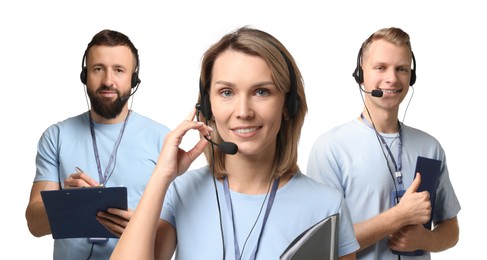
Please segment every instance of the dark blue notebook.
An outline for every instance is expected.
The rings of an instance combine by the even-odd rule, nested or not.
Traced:
[[[432,211],[432,215],[433,214],[435,206],[436,191],[439,184],[439,178],[441,167],[442,161],[434,159],[418,156],[416,164],[415,175],[419,172],[421,175],[421,182],[419,187],[417,191],[428,191],[430,195],[430,199]],[[401,252],[393,251],[394,255],[395,254],[410,256],[416,256],[423,255],[426,253],[422,250],[418,250],[410,252]],[[431,229],[432,221],[430,216],[430,220],[423,226],[428,229]]]
[[[109,208],[114,208],[127,209],[127,187],[91,187],[89,188],[82,188],[58,190],[51,190],[41,191],[41,195],[44,203],[52,233],[53,239],[72,238],[97,237],[104,238],[116,238],[118,237],[111,233],[95,219],[96,215],[98,211],[105,211]]]

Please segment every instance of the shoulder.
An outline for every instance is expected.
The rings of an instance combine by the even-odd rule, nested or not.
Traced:
[[[177,185],[191,185],[189,186],[197,185],[212,180],[212,176],[207,165],[199,168],[190,170],[179,176],[174,180],[174,184]]]
[[[360,123],[357,119],[353,119],[340,125],[335,126],[331,128],[327,131],[323,133],[317,138],[317,142],[322,142],[330,140],[339,140],[342,138],[349,138],[355,134],[360,129],[366,127],[365,125]]]
[[[161,131],[166,134],[171,130],[165,125],[150,118],[140,114],[132,110],[129,121],[130,122],[139,128],[144,131]]]
[[[364,135],[373,134],[372,130],[367,127],[367,126],[356,119],[354,119],[345,123],[334,127],[323,133],[317,137],[313,144],[312,149],[312,153],[317,153],[321,154],[326,153],[332,151],[342,150],[344,148],[351,147],[364,140]]]
[[[87,125],[89,119],[88,116],[87,112],[84,112],[84,113],[71,117],[65,119],[56,123],[52,124],[48,127],[46,129],[44,133],[45,134],[56,134],[66,130],[71,131],[79,129],[84,125]]]
[[[440,144],[438,140],[435,137],[428,133],[422,130],[406,125],[403,124],[402,127],[403,135],[405,136],[409,136],[409,138],[415,140],[420,143],[425,143],[429,144],[433,143],[439,145]]]
[[[297,188],[302,189],[306,189],[306,193],[315,194],[315,195],[324,196],[329,199],[332,198],[342,198],[342,194],[336,189],[328,185],[323,184],[308,176],[302,173],[296,173],[292,178],[290,182],[294,182]]]

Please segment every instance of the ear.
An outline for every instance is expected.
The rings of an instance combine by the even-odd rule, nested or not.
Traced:
[[[286,121],[290,119],[289,115],[287,111],[284,111],[283,114],[283,119]]]

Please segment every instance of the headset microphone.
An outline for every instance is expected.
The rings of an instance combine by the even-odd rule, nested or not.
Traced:
[[[122,96],[119,100],[119,103],[121,103],[128,99],[133,95],[135,94],[135,93],[138,89],[140,83],[140,79],[138,84],[137,82],[137,86],[136,84],[135,89],[130,95],[123,97]]]
[[[213,145],[217,146],[223,153],[233,155],[237,153],[238,151],[238,147],[235,143],[222,141],[220,144],[218,144],[214,142],[206,136],[203,137],[207,140],[207,141]],[[195,107],[196,107],[197,111],[196,117],[198,122],[199,122],[199,115],[201,108],[201,107],[200,103],[197,103]]]
[[[383,91],[379,89],[375,89],[371,91],[370,92],[363,89],[361,85],[359,85],[360,90],[365,93],[370,94],[374,97],[382,97],[383,95]]]

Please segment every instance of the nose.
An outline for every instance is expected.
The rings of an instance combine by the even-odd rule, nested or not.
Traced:
[[[244,119],[250,118],[253,117],[254,113],[252,107],[252,102],[250,98],[246,97],[241,97],[240,101],[239,99],[237,118]]]
[[[114,75],[113,74],[110,70],[106,70],[103,77],[102,81],[103,85],[108,86],[113,86],[113,79]]]
[[[396,82],[398,78],[398,71],[394,69],[392,69],[392,68],[388,70],[386,74],[386,82],[387,82],[392,84]]]

